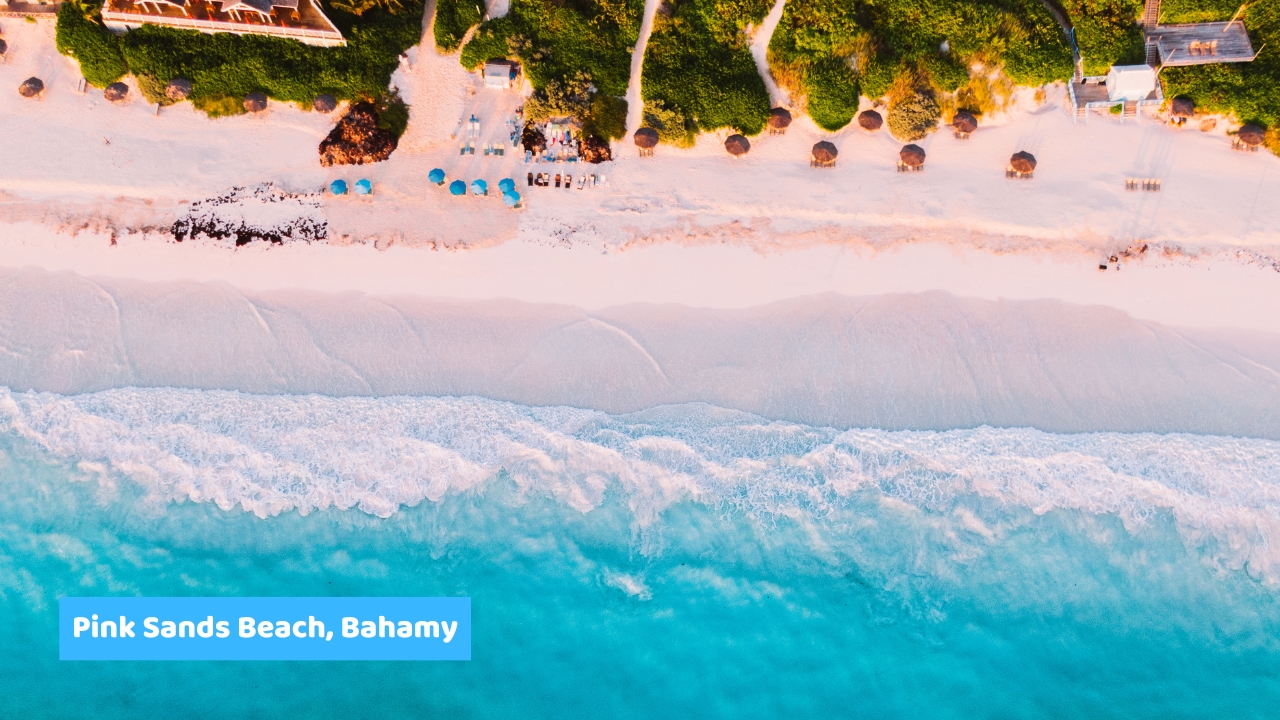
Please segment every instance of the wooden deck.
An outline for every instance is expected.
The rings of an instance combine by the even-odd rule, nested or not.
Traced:
[[[1147,42],[1157,47],[1161,64],[1165,66],[1183,66],[1252,61],[1255,54],[1248,34],[1242,22],[1231,22],[1203,23],[1183,25],[1161,25],[1148,29]]]
[[[235,34],[255,34],[294,39],[304,43],[324,47],[342,46],[346,44],[341,34],[313,0],[301,0],[298,4],[297,15],[273,9],[270,17],[263,17],[250,13],[241,13],[239,17],[220,12],[211,0],[176,0],[181,6],[159,3],[154,0],[107,0],[102,9],[103,24],[110,29],[122,32],[139,27],[144,24],[153,24],[208,33],[227,32]]]

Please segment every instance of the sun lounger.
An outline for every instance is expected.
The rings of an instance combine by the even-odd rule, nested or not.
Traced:
[[[469,144],[468,150],[468,154],[470,155],[474,155],[476,150],[476,147],[474,141]]]
[[[459,155],[466,155],[467,151],[467,143],[460,143],[460,148]]]
[[[534,186],[534,176],[532,172],[528,172],[527,175],[527,185],[531,187]]]
[[[594,188],[596,187],[597,179],[597,174],[593,174],[589,176],[589,187]]]
[[[579,177],[577,186],[580,191],[585,188],[587,180],[585,174]]]
[[[555,187],[560,189],[561,185],[561,174],[556,172],[555,177]]]

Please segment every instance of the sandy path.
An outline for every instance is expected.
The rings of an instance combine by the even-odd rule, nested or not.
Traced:
[[[644,54],[652,31],[655,13],[663,0],[646,0],[643,17],[638,40],[632,54],[631,72],[627,94],[628,107],[627,128],[628,136],[638,128],[643,118],[643,102],[641,92],[641,78]]]
[[[788,94],[778,86],[771,74],[767,56],[769,43],[784,11],[786,0],[778,0],[754,34],[751,51],[769,93],[772,106],[787,106],[791,103]]]

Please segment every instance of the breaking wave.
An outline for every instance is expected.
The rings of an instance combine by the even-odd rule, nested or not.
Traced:
[[[1185,542],[1216,567],[1245,570],[1272,588],[1280,584],[1280,442],[1207,436],[1103,433],[1064,435],[1025,429],[980,428],[940,432],[840,430],[779,422],[704,405],[668,406],[623,416],[563,407],[531,407],[476,398],[334,398],[318,396],[261,396],[219,391],[122,389],[76,396],[0,391],[0,431],[16,435],[106,483],[127,477],[158,503],[192,500],[269,517],[283,512],[354,508],[385,518],[401,508],[471,490],[501,476],[525,494],[549,497],[584,514],[602,505],[610,491],[623,494],[641,535],[677,503],[692,502],[741,510],[757,517],[804,517],[818,523],[844,522],[868,494],[909,506],[970,533],[994,532],[962,507],[966,497],[1039,514],[1060,510],[1117,515],[1132,532],[1164,513],[1173,517]]]

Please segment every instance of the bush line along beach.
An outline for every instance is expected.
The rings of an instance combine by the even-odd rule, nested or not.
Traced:
[[[1161,68],[1165,103],[1178,96],[1192,101],[1197,109],[1268,128],[1267,146],[1280,151],[1280,4],[1265,1],[1242,7],[1232,0],[1174,0],[1145,4],[1137,0],[1065,0],[1057,4],[1028,0],[788,0],[768,45],[768,69],[795,109],[807,113],[820,128],[833,132],[851,123],[864,97],[889,107],[891,131],[906,141],[931,130],[961,108],[980,115],[1000,109],[1016,86],[1036,87],[1073,79],[1073,36],[1084,77],[1105,74],[1112,65],[1140,64],[1148,59],[1142,21],[1153,5],[1162,24],[1241,21],[1259,54],[1251,61]],[[400,55],[419,41],[423,4],[414,0],[386,0],[382,3],[325,3],[323,9],[347,41],[344,47],[313,47],[288,38],[198,32],[148,24],[119,36],[104,27],[98,4],[67,1],[58,14],[58,50],[78,60],[87,82],[101,88],[131,73],[150,102],[165,103],[164,85],[176,77],[192,82],[190,101],[211,116],[244,112],[241,100],[252,91],[305,106],[321,93],[351,101],[382,98]],[[470,71],[497,57],[517,61],[533,89],[535,115],[572,115],[582,122],[582,135],[619,140],[625,133],[626,93],[645,8],[641,0],[514,0],[505,14],[491,19],[476,0],[440,0],[436,5],[432,35],[439,52],[460,52],[460,63]],[[662,142],[685,147],[700,133],[725,128],[753,136],[764,131],[771,102],[748,46],[771,6],[766,0],[664,0],[657,5],[652,32],[643,50],[641,125],[656,129]]]

